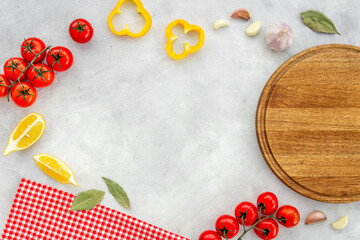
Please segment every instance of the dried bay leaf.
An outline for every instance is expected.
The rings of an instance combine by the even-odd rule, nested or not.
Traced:
[[[105,193],[105,192],[93,189],[86,191],[81,193],[77,195],[73,201],[71,209],[68,211],[76,211],[85,210],[89,210],[93,208],[99,204],[104,197]]]
[[[326,15],[321,12],[313,10],[309,10],[301,13],[300,14],[305,25],[314,31],[326,33],[335,33],[340,35],[340,34],[337,30],[334,24]]]
[[[113,181],[107,178],[103,177],[104,180],[111,194],[119,204],[121,204],[124,208],[129,209],[131,208],[130,203],[130,201],[125,191],[120,185]]]

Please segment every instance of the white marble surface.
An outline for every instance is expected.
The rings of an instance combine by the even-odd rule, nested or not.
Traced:
[[[264,191],[274,191],[278,196],[281,204],[292,204],[298,208],[302,217],[301,224],[292,230],[281,228],[278,239],[358,239],[360,232],[360,203],[344,204],[327,204],[311,200],[296,193],[283,184],[268,168],[259,150],[255,132],[255,115],[258,99],[265,83],[272,73],[288,58],[300,51],[313,46],[328,43],[360,44],[359,0],[294,1],[210,0],[155,0],[142,0],[153,19],[153,27],[144,38],[134,39],[114,36],[107,27],[107,15],[116,4],[116,0],[100,1],[48,1],[30,0],[25,1],[2,0],[0,4],[0,62],[19,55],[19,47],[24,37],[37,36],[50,45],[64,45],[73,51],[75,58],[74,66],[67,72],[56,74],[56,80],[51,87],[39,90],[37,102],[29,109],[21,109],[3,99],[0,100],[0,147],[4,148],[11,130],[23,116],[34,111],[42,114],[47,122],[47,128],[41,140],[28,150],[0,158],[0,229],[4,226],[16,189],[21,178],[25,177],[75,194],[90,188],[107,189],[100,176],[106,176],[119,182],[129,194],[133,207],[131,211],[125,210],[116,203],[110,194],[106,194],[103,204],[189,238],[196,239],[203,230],[212,229],[216,218],[223,213],[232,214],[237,203],[246,200],[255,201],[258,194]],[[199,52],[180,61],[170,60],[165,51],[165,32],[166,25],[176,18],[182,18],[203,27],[206,33],[206,43]],[[43,152],[54,155],[62,159],[72,167],[79,183],[79,188],[59,184],[42,173],[32,161],[32,156]],[[277,53],[267,49],[264,40],[264,29],[274,21],[285,21],[292,27],[295,35],[293,46],[285,52]],[[219,18],[228,18],[235,9],[240,7],[249,8],[254,20],[261,20],[264,27],[258,37],[250,38],[243,34],[249,23],[237,20],[230,20],[232,26],[213,32],[212,23]],[[329,35],[312,32],[303,25],[299,13],[309,9],[320,10],[327,14],[335,23],[342,35]],[[77,17],[87,18],[95,29],[94,39],[88,44],[80,45],[72,41],[68,34],[68,24]],[[303,226],[305,216],[314,209],[323,210],[328,216],[328,222],[311,226]],[[344,214],[349,214],[349,224],[345,230],[335,232],[329,224]],[[255,235],[251,232],[246,239],[255,239]]]

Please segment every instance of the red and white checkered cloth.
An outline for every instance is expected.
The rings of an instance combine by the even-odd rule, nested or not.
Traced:
[[[95,208],[89,211],[66,212],[70,209],[73,200],[75,196],[71,194],[53,188],[27,179],[22,179],[15,197],[9,217],[2,235],[2,240],[87,240],[91,239],[98,240],[165,240],[189,240],[185,238],[161,229],[115,210],[99,205]]]

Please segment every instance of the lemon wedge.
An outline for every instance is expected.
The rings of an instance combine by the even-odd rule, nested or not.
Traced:
[[[59,159],[55,157],[48,154],[41,154],[33,156],[33,159],[38,167],[45,173],[57,181],[64,184],[71,184],[77,187],[79,186],[74,177],[74,175],[70,168],[62,161]]]
[[[345,215],[342,217],[337,221],[333,223],[332,223],[331,227],[332,225],[332,228],[337,229],[337,230],[344,229],[346,226],[348,222],[348,215]]]
[[[3,154],[5,156],[11,153],[16,151],[20,151],[28,148],[33,145],[36,141],[40,139],[45,129],[46,124],[44,118],[39,114],[35,113],[31,113],[24,117],[16,127],[13,131],[9,139],[8,144]]]

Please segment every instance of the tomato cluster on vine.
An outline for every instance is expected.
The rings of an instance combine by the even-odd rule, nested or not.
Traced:
[[[15,104],[21,107],[29,107],[34,103],[37,97],[37,92],[36,88],[42,88],[50,86],[53,82],[55,78],[54,70],[60,72],[68,70],[73,65],[73,56],[70,50],[65,47],[60,46],[54,47],[46,47],[45,43],[40,39],[32,36],[31,38],[25,39],[20,48],[22,58],[18,57],[12,57],[7,60],[4,65],[4,74],[0,74],[0,97],[8,96],[9,100],[9,94]],[[46,59],[46,63],[42,62]]]
[[[250,202],[244,201],[237,205],[235,209],[235,217],[228,215],[222,215],[216,220],[215,227],[216,231],[210,230],[206,230],[200,235],[199,240],[211,240],[232,239],[238,234],[241,226],[243,231],[238,240],[241,240],[246,233],[253,230],[259,238],[268,240],[273,239],[278,235],[279,229],[278,223],[287,228],[291,228],[297,225],[300,220],[300,215],[298,211],[295,207],[289,205],[285,205],[278,208],[278,200],[275,194],[268,192],[264,192],[258,196],[257,201],[257,206],[256,206]]]
[[[34,103],[37,97],[37,92],[36,88],[42,88],[50,86],[56,77],[54,71],[62,72],[67,70],[73,65],[73,56],[71,51],[65,47],[60,46],[54,47],[46,46],[44,42],[40,39],[35,37],[25,39],[20,48],[22,58],[18,57],[13,57],[7,60],[4,65],[4,74],[0,74],[0,97],[8,96],[9,101],[10,95],[15,104],[21,107],[29,107]],[[72,39],[79,43],[86,43],[90,41],[93,35],[93,29],[90,23],[84,19],[76,19],[69,25],[69,33]],[[42,62],[46,59],[46,63]]]

